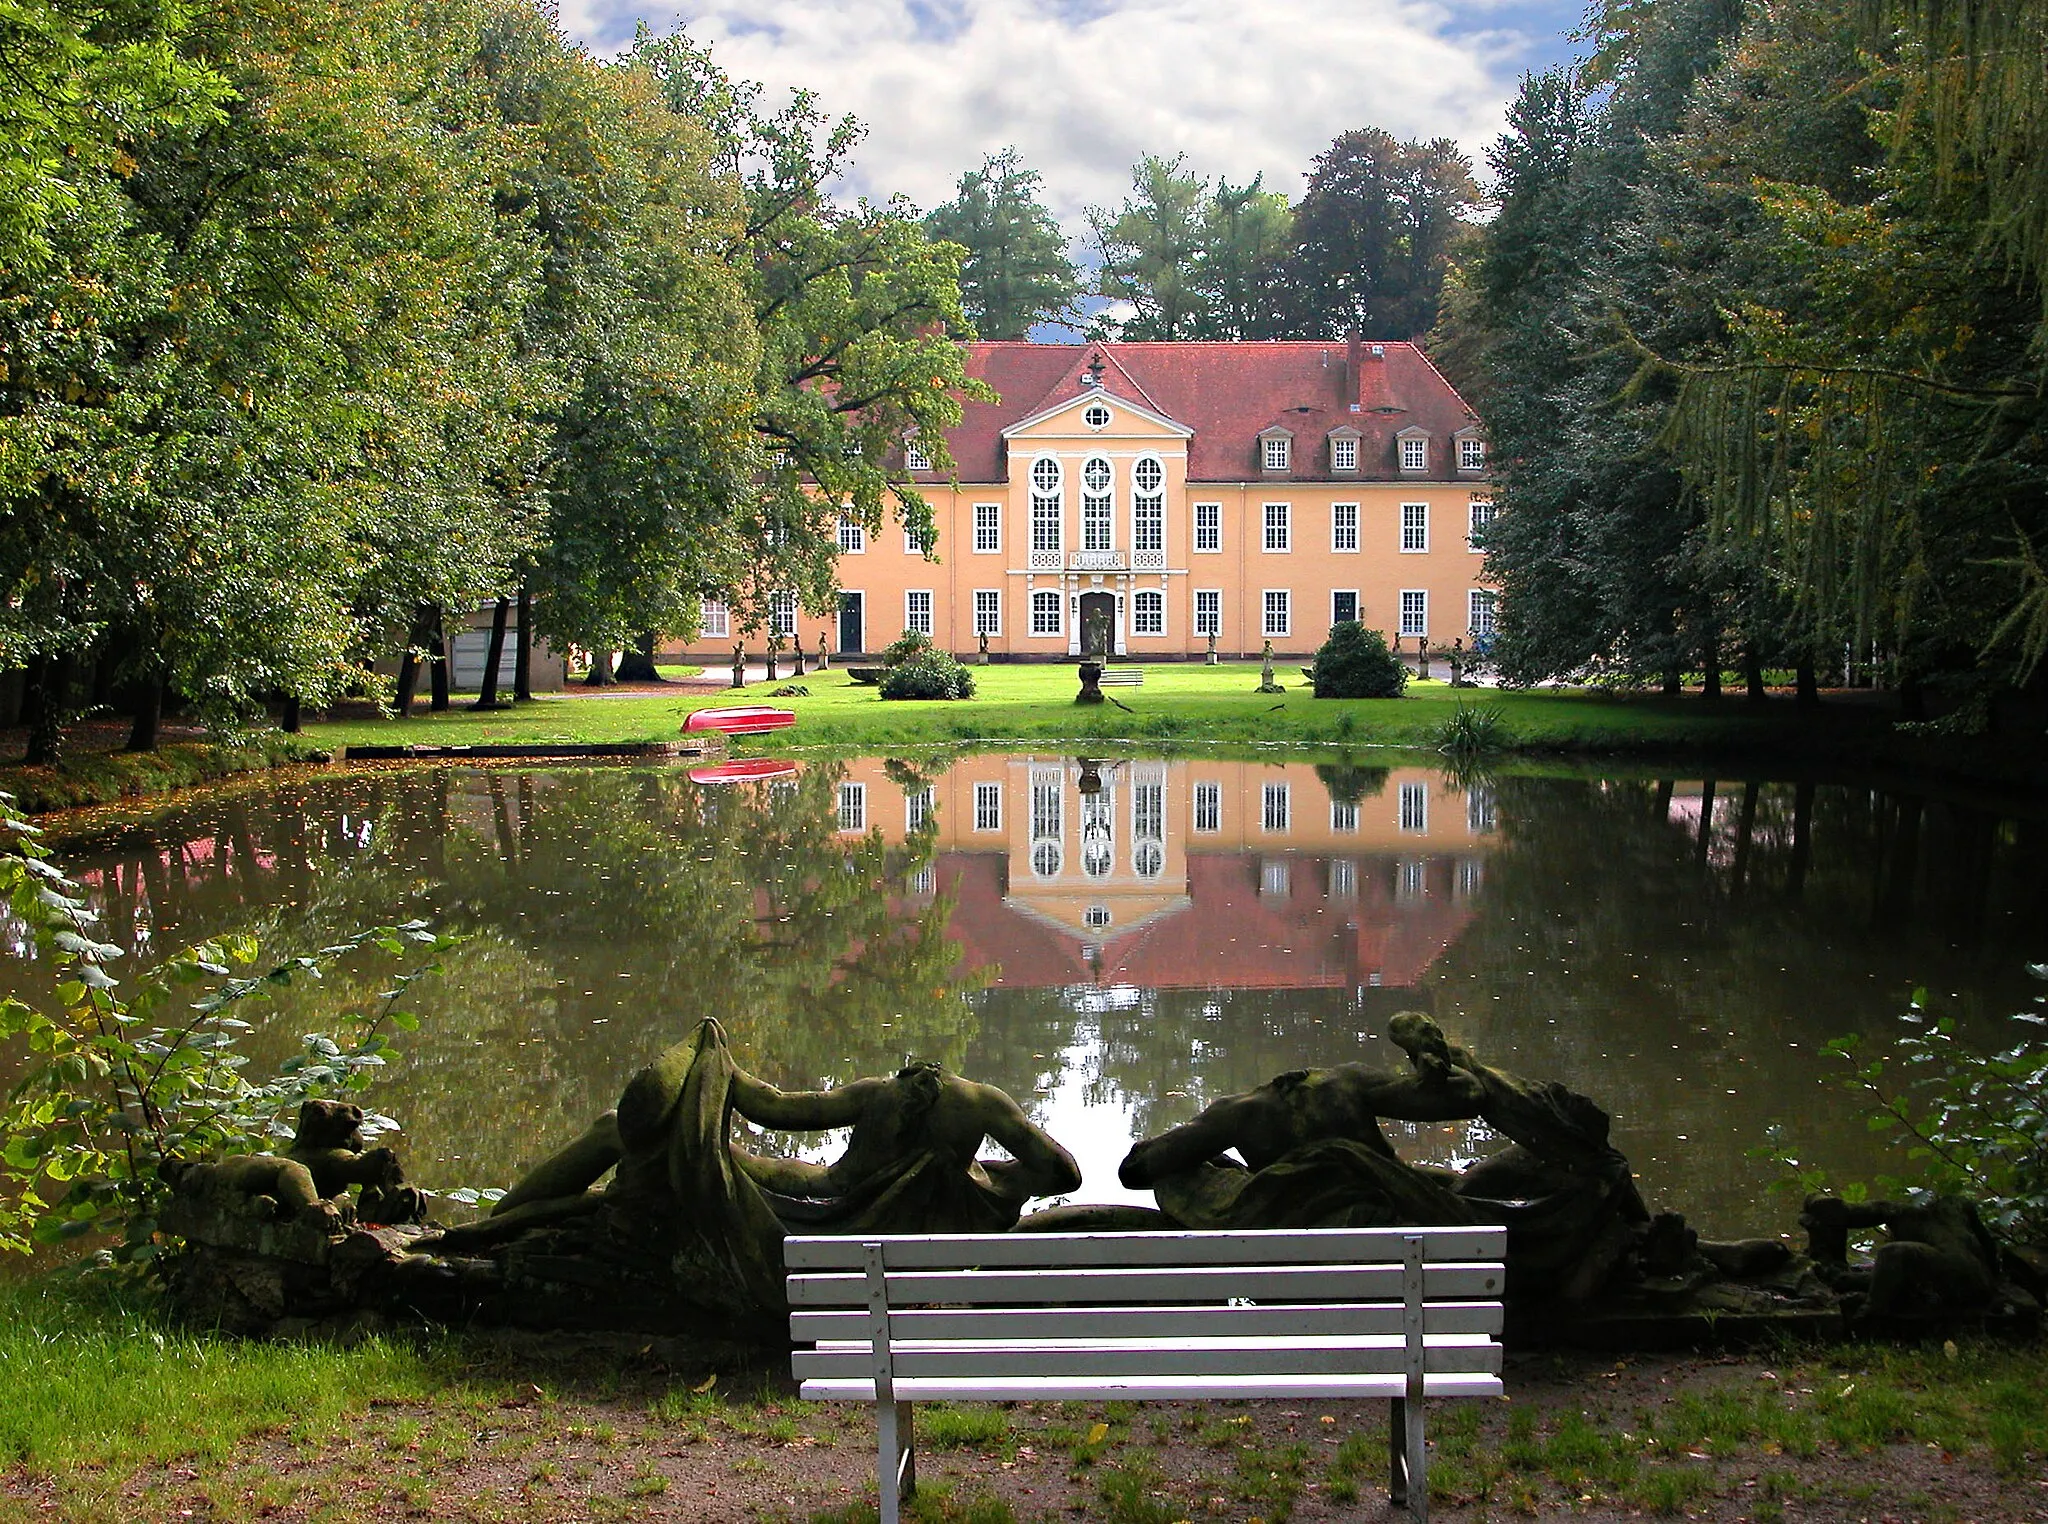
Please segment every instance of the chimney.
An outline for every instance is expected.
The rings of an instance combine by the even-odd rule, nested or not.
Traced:
[[[1350,394],[1345,400],[1355,407],[1362,398],[1361,351],[1361,336],[1357,326],[1347,329],[1346,340],[1346,379]]]

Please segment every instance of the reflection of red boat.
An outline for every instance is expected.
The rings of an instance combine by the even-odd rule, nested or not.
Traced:
[[[687,776],[693,783],[710,784],[760,781],[796,776],[799,764],[790,760],[767,758],[746,758],[715,765],[689,769]]]
[[[764,733],[793,725],[797,718],[793,711],[765,706],[735,706],[698,710],[688,715],[683,726],[685,732],[719,732],[730,735],[748,735]]]

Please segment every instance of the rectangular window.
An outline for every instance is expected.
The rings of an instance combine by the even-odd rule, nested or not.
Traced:
[[[1496,631],[1497,597],[1493,591],[1475,589],[1468,592],[1469,614],[1468,630],[1475,640],[1493,637]]]
[[[1331,829],[1333,833],[1354,834],[1359,830],[1359,805],[1355,802],[1331,800]]]
[[[1405,553],[1420,553],[1428,551],[1428,505],[1424,503],[1403,503],[1401,507],[1401,535],[1400,550]]]
[[[769,605],[771,634],[781,638],[789,638],[796,632],[797,598],[793,591],[779,591],[770,593]]]
[[[912,875],[908,883],[908,892],[912,897],[933,895],[936,884],[935,867],[927,865]]]
[[[904,531],[905,554],[925,556],[933,543],[933,534],[929,531],[921,531],[911,526],[906,525]]]
[[[1480,500],[1470,503],[1470,517],[1468,537],[1468,548],[1476,553],[1484,551],[1481,541],[1482,532],[1494,521],[1495,509],[1492,501]]]
[[[1193,793],[1193,813],[1192,828],[1195,832],[1207,834],[1221,831],[1221,787],[1220,782],[1195,782]]]
[[[1194,521],[1193,548],[1196,553],[1217,553],[1221,551],[1221,503],[1195,503],[1193,507]]]
[[[1031,606],[1031,633],[1035,636],[1058,636],[1062,633],[1061,616],[1061,594],[1051,591],[1040,591],[1032,593]]]
[[[1132,548],[1136,552],[1159,552],[1163,550],[1164,500],[1162,496],[1141,494],[1134,499]]]
[[[1112,548],[1112,497],[1108,493],[1096,494],[1084,492],[1082,499],[1082,522],[1083,534],[1082,549],[1090,551],[1106,551]]]
[[[1034,769],[1032,784],[1031,835],[1034,840],[1059,840],[1063,833],[1063,786],[1057,771]]]
[[[1354,859],[1338,858],[1329,862],[1329,898],[1333,900],[1354,900],[1357,896],[1357,864]]]
[[[1426,862],[1420,859],[1405,858],[1397,861],[1394,896],[1397,903],[1404,904],[1414,903],[1421,900],[1426,894]]]
[[[1260,895],[1270,897],[1287,897],[1291,890],[1291,866],[1286,858],[1265,858],[1260,861]]]
[[[865,552],[865,526],[857,519],[843,513],[838,520],[838,543],[841,553],[854,554]]]
[[[1132,629],[1134,634],[1144,636],[1161,636],[1165,635],[1164,594],[1158,591],[1147,590],[1134,594],[1132,605]]]
[[[1358,593],[1354,590],[1338,590],[1332,592],[1332,603],[1331,622],[1333,626],[1340,623],[1357,621],[1359,617]]]
[[[931,817],[934,805],[934,791],[931,785],[907,791],[905,795],[905,832],[915,831],[926,823]]]
[[[1266,590],[1263,596],[1263,635],[1267,637],[1283,637],[1291,634],[1290,593],[1285,590]]]
[[[994,782],[978,782],[974,788],[974,830],[978,832],[996,832],[1002,829],[1002,797],[1001,784]]]
[[[1285,503],[1266,503],[1264,507],[1264,524],[1263,549],[1267,552],[1287,552],[1290,548],[1290,506]]]
[[[1163,841],[1164,837],[1165,784],[1159,781],[1135,782],[1133,790],[1133,835],[1135,840]]]
[[[1398,828],[1402,833],[1427,834],[1427,786],[1422,783],[1402,783],[1399,788],[1398,805]]]
[[[1465,438],[1459,441],[1459,468],[1464,471],[1478,471],[1484,469],[1486,449],[1483,439]]]
[[[1332,505],[1332,528],[1331,547],[1334,553],[1356,553],[1359,549],[1359,506],[1355,503],[1338,503]]]
[[[1356,438],[1348,437],[1333,438],[1330,442],[1332,470],[1338,472],[1356,471],[1358,442]]]
[[[1484,785],[1475,785],[1467,789],[1467,830],[1476,835],[1489,834],[1495,830],[1496,812],[1495,796],[1492,788]]]
[[[929,456],[917,443],[906,443],[905,452],[905,467],[912,472],[933,470]]]
[[[1001,590],[974,590],[973,598],[975,634],[993,636],[1001,635]]]
[[[1059,496],[1034,493],[1032,497],[1032,551],[1058,554],[1062,548],[1061,500]]]
[[[1403,471],[1424,471],[1427,467],[1428,441],[1417,437],[1400,440],[1400,466]]]
[[[1194,595],[1195,634],[1201,638],[1221,635],[1221,590],[1197,590]]]
[[[1289,469],[1291,452],[1291,439],[1285,436],[1266,437],[1262,442],[1262,466],[1266,471],[1283,471]]]
[[[862,783],[841,783],[838,788],[838,829],[842,832],[864,832],[866,828],[866,785]]]
[[[1456,863],[1453,884],[1453,899],[1460,901],[1469,900],[1477,895],[1483,886],[1484,878],[1484,861],[1476,858],[1461,858]]]
[[[933,596],[930,591],[917,590],[905,592],[905,628],[930,637],[933,633]]]
[[[730,618],[728,605],[724,601],[706,600],[702,606],[702,634],[704,638],[724,639],[730,636]]]
[[[1428,594],[1426,590],[1408,589],[1400,592],[1400,619],[1399,632],[1402,636],[1417,637],[1426,637],[1428,630]]]
[[[999,553],[1001,549],[1001,505],[994,503],[976,503],[974,507],[974,552],[979,553]]]

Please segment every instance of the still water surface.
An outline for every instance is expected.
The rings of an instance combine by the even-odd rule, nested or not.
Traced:
[[[784,1087],[834,1084],[924,1055],[1014,1093],[1083,1163],[1082,1200],[1125,1200],[1114,1167],[1131,1142],[1291,1067],[1401,1060],[1380,1035],[1394,1010],[1424,1007],[1491,1063],[1579,1088],[1607,1107],[1649,1199],[1722,1234],[1782,1231],[1796,1213],[1753,1151],[1775,1123],[1790,1151],[1852,1177],[1887,1167],[1821,1046],[1851,1029],[1887,1036],[1915,984],[1991,1042],[2033,993],[2024,965],[2048,955],[2048,823],[1846,786],[1771,781],[1502,777],[1469,786],[1426,768],[980,754],[934,770],[883,759],[809,765],[785,782],[711,787],[666,767],[388,772],[281,782],[208,799],[67,849],[66,857],[135,959],[225,931],[254,931],[275,955],[311,950],[365,925],[419,917],[467,939],[409,1001],[424,1023],[372,1101],[404,1122],[400,1149],[427,1186],[502,1185],[609,1106],[634,1069],[709,1013],[722,1017],[743,1063]],[[257,1064],[275,1061],[345,1005],[372,1002],[390,970],[365,965],[287,992],[266,1017]],[[1411,1156],[1454,1162],[1491,1146],[1464,1126],[1399,1131]],[[34,969],[18,963],[8,981],[33,991]]]

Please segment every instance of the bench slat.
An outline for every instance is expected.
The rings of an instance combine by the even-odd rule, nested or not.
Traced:
[[[1011,1377],[982,1379],[931,1377],[895,1380],[896,1401],[1136,1400],[1299,1399],[1401,1398],[1406,1392],[1405,1376],[1343,1376],[1100,1377],[1074,1381],[1052,1378]],[[1425,1397],[1502,1396],[1504,1388],[1499,1376],[1431,1374],[1424,1377]],[[874,1400],[873,1380],[813,1380],[803,1382],[799,1395],[806,1400]]]
[[[1402,1266],[1397,1264],[1254,1268],[1206,1265],[1183,1269],[975,1270],[888,1272],[886,1279],[890,1307],[913,1303],[990,1304],[1225,1302],[1234,1299],[1312,1302],[1395,1300],[1402,1295]],[[1505,1276],[1499,1264],[1433,1264],[1424,1268],[1424,1297],[1472,1300],[1500,1296]],[[853,1274],[791,1275],[786,1286],[792,1306],[866,1306],[866,1278]]]
[[[891,1327],[900,1338],[1018,1340],[1062,1338],[1395,1334],[1404,1332],[1404,1311],[1397,1303],[1370,1304],[1099,1308],[915,1308],[891,1311]],[[1423,1327],[1426,1334],[1472,1333],[1498,1335],[1504,1324],[1500,1302],[1426,1302]],[[870,1321],[866,1311],[804,1311],[791,1314],[791,1340],[801,1343],[865,1338]]]
[[[1128,1345],[998,1347],[984,1344],[927,1346],[891,1344],[891,1360],[894,1379],[983,1376],[1065,1378],[1241,1376],[1245,1377],[1393,1375],[1405,1371],[1406,1349],[1401,1343],[1299,1345],[1290,1349],[1252,1341],[1214,1347],[1164,1342]],[[873,1355],[866,1345],[794,1353],[792,1371],[799,1378],[873,1380]],[[1426,1343],[1422,1356],[1426,1374],[1498,1374],[1501,1361],[1500,1345],[1485,1341],[1459,1344]]]
[[[881,1242],[890,1269],[1045,1266],[1062,1268],[1137,1267],[1148,1265],[1245,1265],[1384,1261],[1401,1262],[1406,1237],[1420,1237],[1427,1261],[1496,1261],[1506,1254],[1506,1231],[1499,1227],[1271,1230],[1251,1232],[1027,1233],[860,1237],[790,1237],[784,1242],[785,1265],[792,1271],[861,1268],[864,1243]]]

